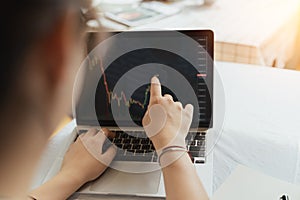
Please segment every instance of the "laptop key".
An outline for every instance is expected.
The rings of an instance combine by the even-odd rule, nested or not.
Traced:
[[[115,144],[118,148],[123,149],[123,144],[120,143],[116,144],[115,142]]]
[[[205,140],[205,135],[200,134],[202,133],[197,133],[194,139],[195,140]]]
[[[155,151],[155,148],[153,144],[151,142],[150,147],[150,149],[154,151]]]
[[[126,139],[124,138],[129,138],[129,135],[127,133],[123,133],[122,136],[122,138]]]
[[[152,161],[153,162],[158,162],[158,157],[157,156],[153,156]]]
[[[197,141],[191,141],[189,145],[192,146],[198,146],[198,145]]]
[[[141,149],[146,150],[150,150],[151,145],[142,145]]]
[[[205,153],[204,152],[194,151],[189,151],[190,156],[195,157],[205,157]]]
[[[124,144],[123,147],[123,149],[128,149],[126,150],[132,149],[132,144]]]
[[[136,152],[134,153],[139,154],[144,154],[145,152],[145,150],[141,150],[139,149],[134,151]]]
[[[140,144],[134,144],[132,147],[132,149],[137,150],[138,150],[142,147],[141,146]]]
[[[115,135],[115,138],[118,139],[122,138],[122,132],[121,134],[118,130]]]
[[[114,132],[116,132],[116,134],[123,134],[125,132],[118,130]]]
[[[200,151],[200,146],[193,146],[191,145],[189,149],[189,151],[193,151],[198,152]]]
[[[150,144],[150,140],[149,139],[145,139],[145,138],[141,140],[141,144]]]
[[[120,138],[116,138],[112,141],[116,144],[118,144],[122,143],[122,139]]]
[[[197,140],[197,145],[200,146],[205,146],[205,140]]]
[[[132,139],[132,144],[139,144],[140,143],[140,139],[134,138],[136,139]]]
[[[145,149],[145,153],[147,153],[152,154],[154,151],[150,149],[146,150]]]
[[[132,139],[128,138],[124,139],[123,138],[123,143],[126,144],[130,144]]]

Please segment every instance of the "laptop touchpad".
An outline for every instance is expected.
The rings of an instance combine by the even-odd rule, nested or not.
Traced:
[[[158,191],[160,180],[161,175],[161,171],[157,171],[146,173],[131,173],[121,172],[114,169],[109,168],[104,174],[91,185],[90,191],[103,193],[116,194],[156,194]]]

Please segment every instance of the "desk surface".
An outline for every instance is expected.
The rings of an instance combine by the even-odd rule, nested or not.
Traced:
[[[300,97],[300,72],[296,71],[271,68],[259,66],[219,62],[221,63],[216,63],[215,84],[216,92],[214,96],[216,105],[214,112],[216,118],[214,127],[222,127],[215,131],[222,133],[213,150],[214,156],[213,166],[214,170],[213,179],[214,177],[213,186],[215,190],[222,184],[239,163],[245,165],[269,175],[292,183],[296,183],[300,184],[300,137],[299,133],[300,127],[300,105],[299,101]],[[68,143],[68,133],[75,125],[74,121],[66,127],[58,134],[53,138],[60,138],[55,141],[51,141],[44,155],[33,186],[37,186],[49,177],[49,171],[58,169],[51,169],[53,162],[63,158],[63,155],[57,155],[57,151],[61,147],[60,143]],[[225,110],[225,118],[220,118],[220,114]],[[222,111],[222,105],[226,108]],[[222,91],[225,96],[222,96]]]

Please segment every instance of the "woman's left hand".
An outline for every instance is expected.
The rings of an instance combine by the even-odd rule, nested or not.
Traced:
[[[60,173],[67,174],[70,178],[70,176],[83,184],[86,182],[93,180],[100,176],[106,169],[113,159],[116,153],[116,147],[112,145],[104,152],[102,152],[102,148],[106,138],[109,137],[113,137],[114,133],[109,131],[108,129],[105,129],[98,131],[95,129],[91,129],[86,133],[79,136],[75,142],[71,145],[64,158]]]

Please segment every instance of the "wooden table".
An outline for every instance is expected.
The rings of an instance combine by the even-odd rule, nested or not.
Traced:
[[[219,61],[223,61],[252,64],[260,65],[273,66],[283,68],[287,62],[292,56],[294,52],[296,40],[298,22],[299,18],[299,1],[297,0],[241,0],[217,0],[212,6],[204,6],[188,7],[184,6],[185,1],[179,1],[173,4],[173,6],[181,7],[183,11],[178,14],[155,22],[136,27],[127,27],[102,17],[102,24],[107,28],[115,30],[125,30],[137,28],[154,29],[181,29],[185,28],[202,29],[212,29],[215,33],[215,58]]]

